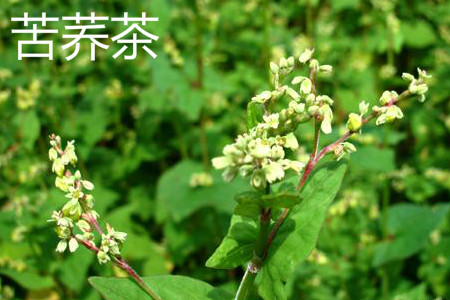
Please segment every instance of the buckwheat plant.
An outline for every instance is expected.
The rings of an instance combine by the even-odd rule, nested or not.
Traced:
[[[359,105],[359,110],[348,115],[345,133],[333,142],[321,148],[319,141],[322,134],[332,134],[333,110],[334,100],[329,95],[320,94],[317,88],[316,79],[319,74],[331,74],[333,68],[329,65],[321,65],[317,59],[313,58],[314,50],[308,49],[299,56],[300,64],[307,67],[303,75],[293,76],[295,57],[281,58],[278,63],[269,63],[273,79],[273,89],[264,91],[252,98],[247,109],[247,132],[238,136],[233,143],[224,147],[223,155],[212,160],[214,168],[223,170],[223,180],[230,181],[239,175],[248,178],[251,189],[235,196],[237,203],[228,233],[219,246],[206,263],[209,268],[230,269],[246,265],[245,272],[235,296],[236,300],[246,299],[256,292],[266,300],[287,300],[286,290],[298,264],[308,258],[323,262],[327,258],[318,251],[313,252],[328,208],[338,192],[346,170],[347,159],[342,159],[357,150],[348,138],[361,134],[363,126],[374,119],[377,126],[403,118],[403,113],[397,103],[414,97],[423,102],[428,89],[427,81],[431,76],[418,68],[418,78],[405,72],[402,77],[409,83],[408,89],[399,94],[394,91],[384,91],[379,100],[379,106],[371,106],[363,100]],[[120,253],[127,234],[116,231],[108,224],[104,233],[99,224],[99,216],[94,209],[94,199],[90,192],[95,187],[91,182],[83,178],[80,171],[76,169],[77,158],[73,140],[63,150],[60,137],[51,135],[49,158],[53,163],[52,170],[57,176],[54,184],[67,195],[68,201],[60,211],[54,212],[52,218],[60,241],[56,250],[62,252],[68,248],[73,253],[80,244],[96,253],[99,263],[113,263],[127,272],[147,294],[156,300],[161,299],[124,260]],[[304,161],[304,145],[300,145],[297,137],[299,124],[313,122],[314,132],[312,150]],[[213,185],[212,177],[207,173],[194,173],[190,179],[190,186],[197,188]],[[205,299],[220,299],[209,295],[208,287],[204,286],[196,292],[208,294]],[[96,242],[96,234],[101,237],[101,242]],[[169,291],[167,295],[174,295],[175,291]],[[326,156],[330,159],[321,162]]]
[[[120,251],[126,239],[127,233],[117,231],[107,223],[106,226],[106,232],[102,230],[98,221],[100,216],[94,209],[94,197],[90,193],[94,188],[94,184],[83,178],[80,171],[76,169],[78,159],[75,150],[74,141],[69,141],[64,149],[62,148],[61,137],[51,134],[50,139],[49,159],[52,163],[52,170],[56,175],[55,184],[58,189],[65,193],[65,196],[68,200],[61,210],[54,211],[49,221],[55,224],[55,230],[60,240],[56,248],[56,252],[64,252],[67,248],[71,252],[75,252],[80,244],[95,253],[100,264],[104,264],[111,262],[125,271],[134,279],[145,292],[155,300],[160,300],[159,296],[148,286],[136,272],[122,257]],[[96,234],[101,237],[101,241],[96,245]]]
[[[209,267],[227,269],[247,264],[246,270],[234,299],[245,299],[251,294],[256,282],[258,294],[267,300],[286,299],[286,285],[297,264],[306,258],[314,248],[326,210],[338,191],[345,172],[346,160],[339,161],[345,156],[356,151],[355,145],[348,141],[350,137],[360,134],[364,125],[374,119],[377,126],[403,118],[403,113],[397,103],[414,97],[423,102],[428,89],[427,80],[432,77],[418,68],[418,78],[405,72],[402,77],[409,83],[408,89],[399,94],[394,91],[384,91],[379,100],[379,106],[371,106],[363,100],[359,105],[359,111],[351,113],[346,124],[346,132],[336,140],[320,149],[319,144],[320,135],[332,133],[333,101],[330,96],[318,93],[316,82],[317,74],[330,74],[333,68],[329,65],[321,65],[313,56],[315,50],[307,49],[299,57],[299,63],[307,68],[306,75],[291,76],[295,66],[294,57],[282,58],[278,63],[270,62],[270,69],[273,76],[273,89],[264,91],[252,98],[248,106],[248,131],[238,136],[234,142],[224,147],[222,156],[213,159],[212,164],[217,169],[223,170],[223,180],[230,181],[239,176],[248,177],[253,190],[236,195],[237,204],[228,234],[207,263]],[[295,132],[299,124],[311,121],[315,126],[314,140],[308,163],[303,163],[295,158],[295,152],[299,145]],[[319,162],[329,154],[331,160],[316,168]],[[289,171],[297,172],[298,176],[289,176]]]

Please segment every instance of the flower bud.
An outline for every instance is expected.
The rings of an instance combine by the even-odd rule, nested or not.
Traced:
[[[219,156],[221,157],[216,157],[212,159],[212,164],[214,168],[219,170],[222,169],[226,168],[230,166],[232,162],[230,158],[225,156]]]
[[[419,95],[424,95],[428,90],[428,86],[425,84],[421,84],[417,86],[416,94],[417,93]]]
[[[269,116],[265,115],[263,117],[264,120],[270,128],[274,128],[274,129],[278,128],[279,122],[279,114],[277,113],[273,113],[275,114],[267,115]]]
[[[402,78],[406,81],[410,81],[410,82],[416,79],[414,77],[412,74],[408,73],[402,73]]]
[[[309,78],[305,78],[302,82],[300,87],[300,91],[304,94],[310,94],[312,89],[312,83],[310,79]]]
[[[256,188],[257,189],[261,189],[265,188],[266,184],[265,176],[263,171],[261,170],[255,170],[252,175],[251,182],[252,186]]]
[[[285,138],[284,147],[287,148],[294,150],[298,148],[299,146],[297,139],[294,134],[292,132],[285,136]]]
[[[381,105],[385,105],[397,99],[398,95],[395,91],[384,91],[382,95],[379,100]]]
[[[50,148],[49,151],[49,159],[50,161],[54,161],[58,156],[58,155],[57,151],[53,148]]]
[[[314,106],[316,105],[308,107],[308,113],[312,116],[313,116],[318,112],[319,108],[319,106]]]
[[[312,69],[316,69],[316,71],[319,67],[319,63],[318,60],[314,59],[311,59],[309,66]]]
[[[291,101],[289,104],[289,108],[293,109],[293,110],[295,113],[300,114],[304,112],[305,110],[305,104],[303,103],[298,103],[294,101]]]
[[[352,132],[356,132],[361,128],[362,124],[362,119],[360,115],[353,113],[352,112],[349,116],[347,123],[347,129]]]
[[[295,76],[291,82],[291,84],[296,85],[296,84],[300,84],[301,82],[307,78],[308,77],[300,76],[296,76],[296,78]]]
[[[304,64],[311,59],[312,55],[314,52],[314,50],[312,49],[305,49],[303,53],[300,55],[299,59],[300,63]]]
[[[288,88],[286,92],[293,100],[298,100],[300,99],[300,95],[293,89],[292,88]]]
[[[288,67],[292,68],[293,66],[294,68],[295,63],[294,58],[293,56],[290,56],[287,60]]]
[[[317,101],[316,100],[316,96],[314,94],[310,94],[306,97],[305,102],[305,103],[308,107],[309,106],[316,104],[316,102],[319,102]]]
[[[329,96],[325,95],[320,95],[316,97],[316,101],[320,103],[331,105],[335,104],[334,103],[334,102]]]
[[[52,171],[58,175],[56,176],[62,177],[65,169],[65,166],[61,158],[56,158],[53,163],[52,167]]]
[[[69,244],[69,251],[71,252],[75,252],[79,245],[78,246],[78,242],[75,238],[71,238],[69,241],[68,246]]]
[[[321,65],[319,68],[319,72],[326,74],[332,73],[332,71],[333,67],[330,65]]]
[[[56,252],[58,252],[63,253],[67,247],[67,242],[65,240],[61,240],[61,242],[60,240],[56,248]]]
[[[368,111],[369,107],[369,103],[364,102],[366,101],[361,101],[363,102],[360,102],[359,106],[359,110],[361,115],[365,115]]]
[[[94,188],[94,184],[92,182],[85,180],[81,181],[82,184],[85,189],[89,190],[93,190]]]
[[[277,74],[279,71],[279,67],[276,63],[272,62],[270,62],[270,69],[273,74]]]

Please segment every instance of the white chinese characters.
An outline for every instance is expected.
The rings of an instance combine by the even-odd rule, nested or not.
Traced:
[[[142,12],[141,17],[129,17],[126,11],[122,17],[97,16],[95,12],[91,12],[90,16],[81,16],[80,12],[76,12],[75,16],[63,16],[61,21],[68,21],[76,23],[64,26],[65,30],[69,32],[62,35],[66,43],[60,47],[65,50],[74,48],[65,58],[68,61],[72,60],[79,54],[80,48],[80,44],[86,40],[90,41],[90,57],[91,61],[95,61],[96,57],[96,49],[100,48],[105,50],[109,49],[111,45],[106,44],[105,41],[109,36],[101,31],[106,29],[105,24],[100,22],[110,21],[123,23],[126,29],[120,33],[112,37],[111,41],[123,46],[115,53],[111,56],[115,59],[122,55],[125,60],[132,60],[136,59],[138,51],[138,45],[154,59],[158,55],[148,47],[150,43],[158,41],[159,37],[147,31],[143,28],[149,23],[158,21],[158,17],[147,17],[147,12]],[[25,33],[32,34],[32,40],[18,40],[18,59],[21,60],[25,57],[42,57],[53,61],[53,41],[48,39],[47,34],[53,33],[58,33],[58,29],[39,29],[38,24],[43,27],[47,26],[49,22],[57,22],[61,19],[57,17],[48,17],[44,11],[41,17],[30,17],[26,11],[23,17],[13,17],[10,21],[17,22],[23,22],[24,29],[13,29],[11,33]],[[29,45],[27,49],[34,45],[46,45],[48,48],[46,52],[26,52],[24,45]],[[41,38],[44,34],[46,39]],[[32,25],[32,28],[26,28]],[[131,49],[127,51],[130,46]]]

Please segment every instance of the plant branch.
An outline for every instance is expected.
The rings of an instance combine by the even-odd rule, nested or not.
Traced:
[[[249,293],[253,285],[256,275],[261,267],[266,247],[266,243],[265,242],[270,230],[271,213],[271,209],[261,209],[260,218],[260,226],[258,238],[257,243],[255,247],[254,257],[248,264],[246,270],[242,279],[239,286],[238,290],[234,299],[237,300],[243,300],[247,299]],[[270,195],[270,186],[271,185],[267,184],[265,193]]]
[[[122,257],[118,257],[114,256],[114,264],[120,268],[127,272],[128,275],[132,277],[141,288],[154,300],[162,300],[143,280],[140,276]],[[92,243],[82,239],[73,236],[76,240],[88,249],[92,251],[96,254],[101,250]]]
[[[347,140],[347,139],[356,132],[348,131],[338,139],[334,142],[328,145],[323,148],[316,154],[319,136],[318,135],[317,126],[317,119],[316,122],[316,127],[314,144],[312,153],[303,173],[300,181],[297,187],[297,191],[301,192],[305,184],[311,173],[319,161],[328,153],[334,150],[336,146]],[[280,215],[276,221],[274,226],[269,234],[262,258],[265,259],[268,253],[269,248],[275,237],[280,228],[289,214],[290,213],[290,209],[285,208]],[[412,94],[407,90],[400,94],[397,98],[393,99],[383,106],[390,106],[403,99],[408,98]],[[374,119],[378,115],[374,112],[366,118],[362,120],[363,125],[369,122]],[[314,78],[313,72],[310,73],[310,78]],[[313,81],[314,92],[315,90],[315,82]]]

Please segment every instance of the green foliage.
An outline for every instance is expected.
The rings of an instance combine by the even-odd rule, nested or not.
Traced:
[[[147,277],[143,278],[144,282],[154,289],[159,296],[163,299],[170,300],[180,300],[188,298],[195,300],[222,300],[229,299],[233,296],[222,290],[214,287],[204,282],[183,276],[158,276],[154,277]],[[135,283],[127,279],[92,277],[88,280],[103,296],[106,300],[121,300],[152,299],[146,294]]]
[[[390,207],[387,216],[386,228],[389,240],[381,242],[376,246],[373,264],[377,266],[397,260],[404,259],[419,251],[424,247],[428,240],[430,233],[437,228],[442,223],[450,208],[448,204],[437,205],[434,207],[427,207],[411,204],[399,204]]]
[[[325,1],[312,0],[288,1],[188,1],[184,0],[118,1],[58,1],[4,0],[0,12],[0,214],[0,299],[77,299],[100,300],[101,296],[86,280],[89,276],[116,277],[127,276],[121,269],[99,266],[91,252],[81,248],[74,254],[57,254],[55,233],[46,220],[64,204],[64,196],[55,188],[48,162],[48,135],[55,132],[66,140],[76,139],[80,169],[86,179],[95,183],[94,195],[96,211],[102,215],[101,226],[110,223],[119,230],[128,232],[128,240],[121,250],[125,259],[143,276],[179,274],[202,280],[231,293],[216,292],[225,299],[232,299],[243,273],[239,267],[247,265],[254,255],[262,209],[272,208],[271,228],[284,207],[293,209],[285,221],[256,282],[265,297],[273,300],[284,299],[421,299],[450,298],[450,231],[447,206],[450,193],[450,78],[450,36],[449,1],[396,1],[366,0]],[[391,126],[380,128],[370,123],[350,139],[357,150],[351,157],[342,187],[327,210],[326,199],[320,199],[320,210],[303,195],[310,189],[310,180],[300,197],[293,191],[300,178],[289,173],[292,185],[272,184],[270,195],[249,191],[248,180],[237,178],[230,184],[223,182],[220,172],[211,169],[210,158],[222,155],[223,146],[232,143],[237,135],[263,120],[264,105],[251,102],[252,96],[270,88],[271,76],[268,63],[292,54],[297,59],[305,48],[314,48],[316,59],[336,66],[333,75],[320,74],[318,90],[334,99],[333,134],[320,136],[321,147],[337,139],[345,129],[348,113],[357,112],[361,100],[376,106],[383,91],[399,91],[406,85],[400,81],[401,71],[416,73],[417,66],[433,74],[427,103],[418,106],[414,98],[399,104],[406,117]],[[25,10],[35,16],[44,11],[50,16],[73,16],[78,10],[83,16],[93,11],[102,15],[119,16],[126,11],[135,16],[144,11],[160,20],[145,28],[161,38],[150,47],[159,56],[152,60],[140,48],[135,61],[113,60],[110,54],[98,55],[94,63],[89,60],[89,40],[82,41],[79,55],[73,61],[66,61],[60,36],[67,33],[61,21],[57,26],[60,34],[41,36],[54,42],[54,61],[33,58],[17,61],[17,42],[30,36],[14,34],[10,31],[21,27],[10,18],[21,16]],[[309,123],[298,126],[296,133],[300,147],[286,156],[290,159],[306,162],[312,149],[314,128]],[[189,293],[192,280],[145,277],[152,287],[166,286],[163,292]],[[126,279],[96,279],[118,287],[130,285],[139,298],[146,299],[136,285]],[[318,222],[312,226],[299,207],[314,210]],[[196,184],[194,173],[201,176],[211,174],[213,184]],[[217,288],[195,281],[204,297]],[[123,28],[107,22],[109,35],[118,34]],[[287,105],[284,98],[274,109]],[[249,298],[262,299],[255,291]]]
[[[344,161],[339,162],[331,162],[325,163],[314,172],[306,184],[301,196],[304,200],[299,205],[294,207],[290,214],[281,227],[279,233],[275,238],[268,254],[266,262],[257,278],[259,286],[259,292],[264,299],[286,299],[286,296],[284,284],[288,281],[295,267],[305,259],[315,247],[328,208],[339,190],[348,164]]]
[[[255,245],[258,235],[259,226],[254,220],[244,217],[238,215],[234,215],[231,220],[231,223],[227,234],[220,245],[206,263],[206,266],[213,268],[224,269],[229,269],[237,267],[246,263],[253,257]]]

